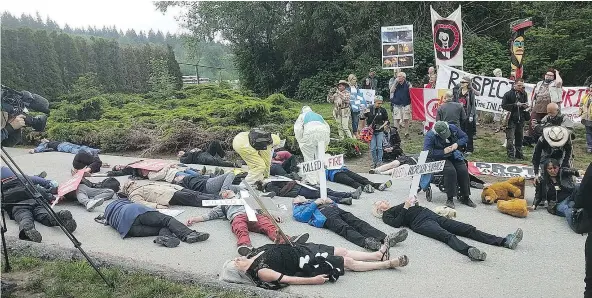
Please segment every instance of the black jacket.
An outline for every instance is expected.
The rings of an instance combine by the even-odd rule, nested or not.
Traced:
[[[424,207],[418,205],[412,206],[407,209],[404,208],[404,202],[402,204],[392,207],[384,212],[382,218],[384,223],[393,227],[398,228],[403,226],[407,226],[412,229],[419,223],[424,219],[439,216],[432,211]]]
[[[85,168],[83,167],[88,167],[91,169],[91,173],[95,173],[100,171],[102,164],[102,162],[98,156],[99,155],[93,155],[85,151],[79,151],[75,156],[73,162],[73,167],[78,170]]]
[[[529,113],[526,110],[526,108],[520,107],[516,103],[528,103],[527,96],[525,92],[519,92],[513,89],[506,92],[503,97],[502,102],[502,108],[505,110],[510,112],[510,121],[514,122],[518,122],[529,121],[530,119]]]
[[[575,208],[584,208],[590,214],[592,214],[592,161],[586,170],[585,174],[580,184],[580,187],[576,196],[574,200],[575,202]]]
[[[476,121],[475,117],[476,115],[476,107],[475,92],[473,89],[469,88],[466,98],[467,99],[466,114],[467,118],[473,117],[473,121]],[[453,101],[458,102],[460,97],[461,91],[460,85],[458,85],[453,88]]]
[[[574,176],[579,178],[579,172],[575,169],[562,167],[559,172],[557,177],[558,183],[559,191],[566,193],[571,194],[576,190],[576,186]],[[536,207],[540,202],[549,200],[549,192],[551,191],[555,192],[555,196],[552,197],[556,199],[557,197],[558,190],[556,190],[549,176],[545,170],[541,180],[536,186],[535,193],[535,197],[533,205]],[[565,197],[556,201],[556,203],[562,202]]]
[[[265,191],[269,192],[274,191],[278,196],[285,197],[294,197],[298,196],[298,194],[302,186],[301,186],[295,181],[274,181],[266,184],[264,186]]]
[[[540,164],[545,161],[551,158],[558,160],[561,164],[561,168],[569,168],[569,162],[571,158],[572,154],[572,143],[569,139],[564,146],[559,148],[557,147],[553,147],[546,141],[544,137],[540,137],[535,147],[532,160],[534,173],[539,175]]]
[[[384,107],[376,108],[374,105],[369,108],[370,112],[365,113],[366,121],[367,124],[372,126],[372,130],[373,129],[375,134],[379,132],[383,132],[384,130],[383,124],[384,125],[387,121],[388,123],[388,113]]]

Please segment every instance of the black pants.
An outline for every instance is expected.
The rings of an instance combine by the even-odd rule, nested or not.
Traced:
[[[291,157],[282,162],[282,164],[274,164],[272,163],[271,167],[270,174],[275,176],[279,175],[280,176],[286,176],[291,173],[296,172],[298,172],[296,157],[293,154]]]
[[[476,122],[472,121],[474,122],[465,121],[464,130],[468,137],[468,140],[466,146],[466,152],[473,152],[474,150],[474,146],[473,144],[474,140],[474,136],[476,132]]]
[[[161,236],[164,235],[171,236],[173,235],[182,240],[193,231],[176,219],[170,216],[157,211],[149,211],[136,217],[127,235],[131,237]]]
[[[585,280],[584,278],[585,284],[585,288],[584,297],[587,298],[592,298],[592,242],[592,237],[588,234],[585,245]]]
[[[208,146],[207,150],[203,151],[195,152],[188,152],[186,157],[181,157],[180,160],[183,163],[187,163],[196,164],[217,166],[226,167],[235,167],[234,163],[227,161],[223,160],[225,153],[221,145],[218,141],[212,141]]]
[[[447,244],[448,246],[464,255],[468,255],[468,249],[471,247],[456,237],[457,235],[469,238],[482,243],[498,246],[502,245],[505,239],[477,230],[474,226],[436,215],[431,215],[417,224],[412,225],[412,230],[420,234],[440,241]]]
[[[198,207],[202,207],[202,200],[213,200],[220,199],[219,195],[207,194],[187,189],[181,189],[183,190],[176,191],[173,196],[169,202],[170,205],[177,205]]]
[[[320,190],[317,189],[313,190],[306,187],[301,187],[297,195],[301,195],[307,199],[311,199],[312,200],[317,199],[321,197]],[[351,193],[349,192],[340,192],[334,191],[328,188],[327,189],[327,197],[335,202],[340,202],[341,199],[351,197]]]
[[[446,190],[447,195],[449,198],[457,196],[459,188],[460,186],[460,196],[470,196],[470,183],[468,170],[466,165],[464,161],[458,160],[452,160],[448,159],[445,163],[443,171],[444,182],[444,186]]]
[[[44,207],[36,202],[37,201],[31,199],[29,200],[22,201],[18,203],[25,204],[31,204],[28,206],[14,206],[12,209],[12,218],[16,221],[19,226],[19,239],[26,239],[26,236],[24,234],[24,230],[28,230],[36,228],[34,222],[36,221],[46,226],[57,226],[58,224]]]
[[[522,150],[524,134],[524,127],[525,123],[523,121],[515,122],[509,121],[505,132],[506,134],[506,138],[507,142],[506,147],[508,156],[515,157],[522,154]]]
[[[365,238],[374,238],[379,241],[383,241],[386,236],[386,234],[376,229],[366,222],[358,218],[349,212],[343,210],[335,206],[326,206],[320,209],[320,211],[326,218],[324,227],[334,232],[343,237],[347,240],[361,247],[365,247]]]
[[[337,173],[334,176],[333,182],[343,184],[352,187],[356,189],[364,186],[370,184],[375,188],[379,188],[380,183],[374,183],[370,181],[366,178],[356,173],[349,170],[345,170],[345,171]]]

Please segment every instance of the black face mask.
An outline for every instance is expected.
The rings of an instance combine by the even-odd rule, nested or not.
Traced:
[[[553,81],[553,79],[549,79],[545,78],[544,81],[545,83],[549,83]]]

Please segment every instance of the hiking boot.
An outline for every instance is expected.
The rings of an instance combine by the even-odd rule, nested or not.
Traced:
[[[30,228],[32,229],[27,229],[22,231],[25,237],[23,240],[26,240],[39,243],[42,241],[42,237],[40,233],[34,228]]]
[[[374,191],[374,187],[373,189],[372,185],[368,184],[369,185],[365,185],[363,188],[363,191],[367,193],[373,193]]]
[[[508,234],[506,238],[505,239],[504,244],[503,246],[510,249],[515,249],[518,244],[522,239],[523,237],[523,233],[522,229],[518,228],[513,234]]]
[[[359,187],[355,190],[357,191],[352,192],[351,195],[352,199],[360,199],[362,192],[362,187]]]
[[[42,171],[42,172],[37,175],[37,176],[41,178],[45,178],[47,177],[47,173],[44,171]]]
[[[392,182],[393,181],[389,180],[384,183],[380,184],[380,186],[378,188],[379,191],[383,191],[387,188],[388,188],[392,186]]]
[[[468,256],[471,260],[476,261],[484,261],[486,258],[487,254],[484,252],[474,247],[472,247],[468,249]]]
[[[343,198],[339,199],[338,203],[341,204],[348,205],[352,205],[352,198],[350,197],[348,198]]]
[[[237,248],[238,255],[239,254],[241,256],[246,256],[250,254],[252,252],[253,248],[253,247],[245,245],[242,245]]]
[[[290,237],[290,241],[293,243],[303,244],[307,242],[309,238],[309,234],[308,233],[304,233],[302,234]]]
[[[425,190],[426,196],[426,200],[429,202],[433,201],[432,200],[432,190],[430,186],[428,186]]]
[[[454,199],[451,198],[447,199],[447,200],[445,205],[450,208],[453,209],[455,209],[455,205],[453,200]]]
[[[462,197],[464,198],[460,198],[459,200],[461,203],[473,208],[476,208],[476,204],[469,198],[471,197]]]
[[[73,218],[71,212],[67,210],[62,210],[55,214],[59,217],[63,224],[65,229],[69,231],[71,233],[75,231],[77,227],[77,223],[76,222]]]
[[[180,240],[177,238],[173,236],[165,235],[161,235],[163,236],[158,236],[153,242],[157,244],[159,244],[169,248],[177,247],[180,243]]]
[[[381,244],[377,239],[373,238],[366,238],[365,241],[365,248],[370,249],[368,250],[376,251],[380,250],[381,246]]]
[[[208,239],[210,235],[207,233],[203,233],[195,231],[192,231],[190,234],[185,237],[184,242],[191,243],[200,242],[204,241]]]
[[[526,159],[522,152],[520,151],[522,150],[517,150],[516,155],[515,154],[516,159],[523,160],[525,160]]]
[[[104,203],[104,199],[102,198],[98,198],[100,199],[94,199],[87,202],[86,206],[86,210],[90,212],[91,211],[96,207],[101,205]]]
[[[408,230],[406,229],[402,229],[397,232],[389,235],[388,235],[386,239],[385,240],[385,244],[386,244],[390,247],[394,246],[398,243],[403,242],[408,236]]]
[[[73,219],[73,217],[70,211],[68,210],[62,210],[56,213],[56,214],[62,221],[69,220]]]

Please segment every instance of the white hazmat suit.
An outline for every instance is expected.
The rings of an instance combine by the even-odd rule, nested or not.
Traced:
[[[299,116],[294,125],[294,129],[295,137],[298,143],[304,158],[304,162],[312,161],[316,159],[322,159],[330,141],[330,128],[326,121],[318,114],[312,111],[312,109],[308,106],[304,106]],[[311,185],[315,185],[319,183],[319,175],[316,171],[315,173],[309,173],[304,175],[304,180]],[[319,141],[323,141],[325,144],[325,148],[323,148],[323,155],[317,157],[318,151],[318,145]]]

